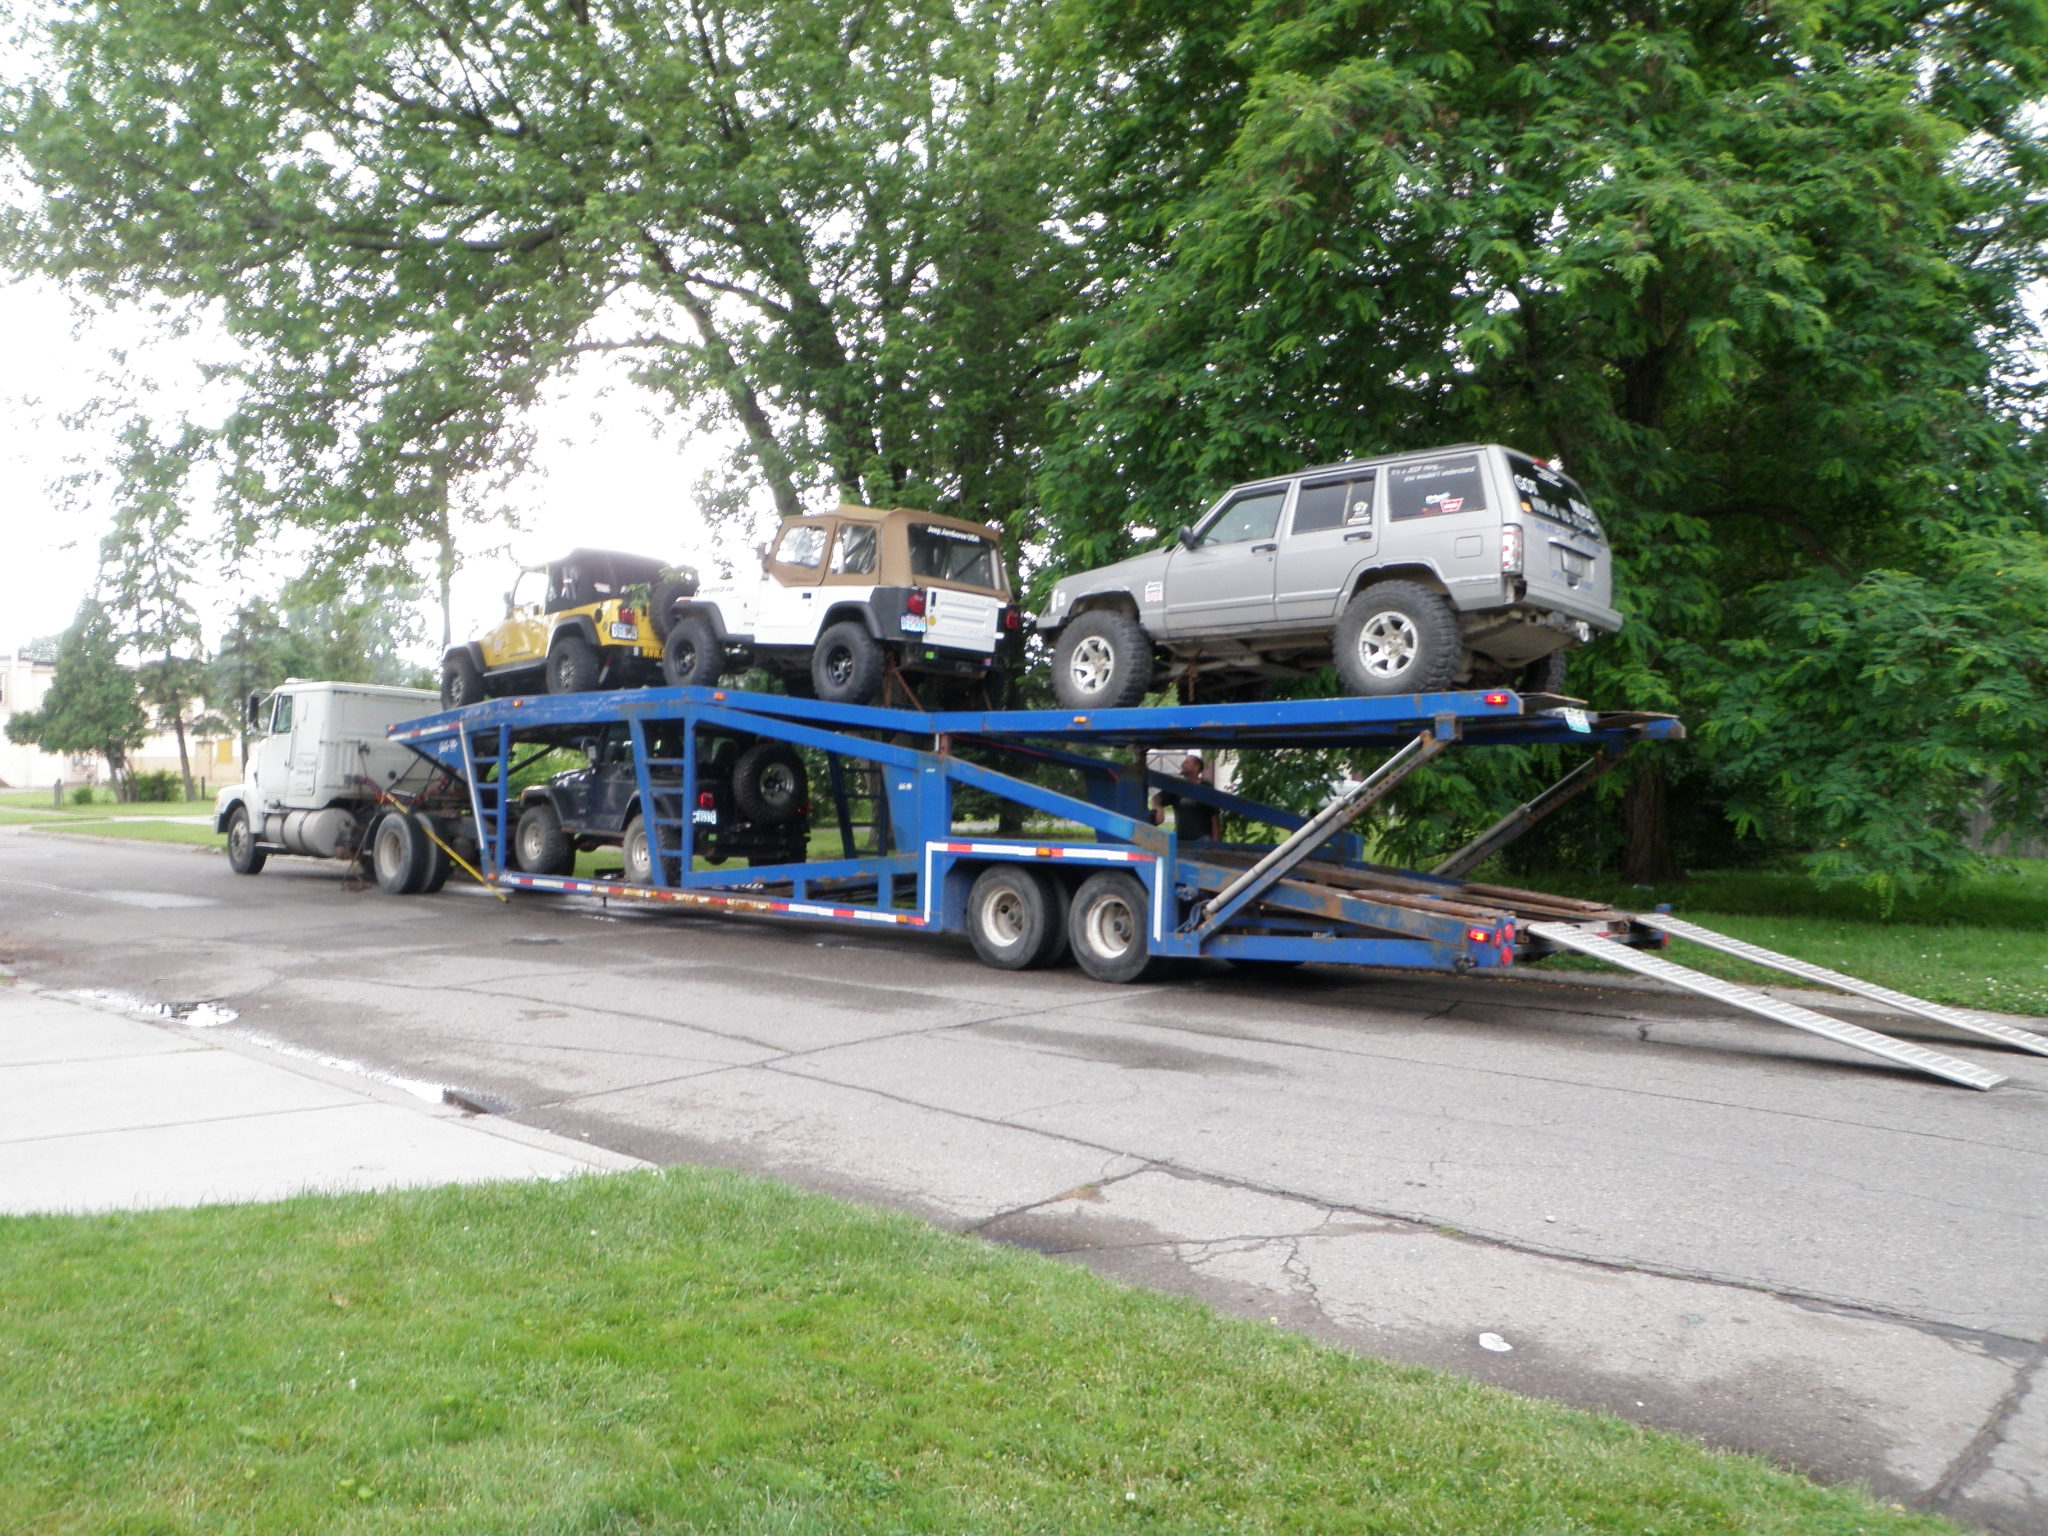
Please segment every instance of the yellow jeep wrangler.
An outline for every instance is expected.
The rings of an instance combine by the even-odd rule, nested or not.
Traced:
[[[603,550],[579,549],[545,565],[522,568],[512,591],[506,594],[506,619],[480,638],[449,649],[443,660],[441,697],[444,708],[460,707],[492,697],[538,692],[565,693],[660,684],[663,637],[652,618],[696,591],[694,576],[673,574],[660,560]]]

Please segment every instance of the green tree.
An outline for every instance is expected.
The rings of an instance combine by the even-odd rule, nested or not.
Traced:
[[[121,642],[109,617],[98,601],[89,597],[60,641],[51,686],[39,711],[18,713],[7,721],[9,739],[61,755],[99,754],[107,759],[118,793],[127,794],[129,754],[142,744],[147,734],[147,717],[140,699],[135,674],[119,662]]]
[[[324,0],[94,0],[43,10],[40,76],[0,98],[0,131],[34,197],[9,220],[6,255],[100,295],[158,295],[217,312],[244,352],[227,367],[244,404],[212,439],[241,538],[251,543],[277,518],[319,528],[324,559],[352,570],[393,569],[422,541],[448,559],[461,521],[482,515],[527,448],[522,413],[544,381],[599,350],[630,357],[636,380],[693,420],[729,423],[745,444],[742,486],[760,486],[784,514],[821,492],[1021,519],[1049,404],[1073,370],[1042,344],[1084,277],[1079,249],[1055,224],[1064,90],[1029,51],[1042,9],[1024,0],[665,0],[661,3],[377,0],[339,10]]]
[[[1944,773],[1921,791],[1817,800],[1773,792],[1818,783],[1877,738],[1903,742],[1926,728],[1929,702],[1900,687],[1865,689],[1844,708],[1840,667],[1801,664],[1815,644],[1891,667],[1896,625],[1953,615],[1999,571],[2033,567],[2043,539],[2042,463],[2029,434],[2022,292],[2040,274],[2046,161],[2037,125],[2048,27],[2039,5],[1811,0],[1784,6],[1631,7],[1577,0],[1432,0],[1416,6],[1341,0],[1073,0],[1065,25],[1102,43],[1089,142],[1101,146],[1091,195],[1110,236],[1105,282],[1115,301],[1077,324],[1091,380],[1044,481],[1062,555],[1079,563],[1123,552],[1133,524],[1165,529],[1230,480],[1357,454],[1461,440],[1501,439],[1566,461],[1607,513],[1628,629],[1575,662],[1574,686],[1604,704],[1673,709],[1699,721],[1711,786],[1744,827],[1831,850],[1815,867],[1881,882],[1968,861],[1954,811],[1974,795],[1972,772]],[[1941,738],[1977,766],[1999,761],[2004,816],[2038,802],[2046,754],[2009,761],[2007,722],[2036,708],[2043,676],[2000,648],[1961,651],[1932,672],[1952,699],[1991,690],[2015,713],[1957,711]],[[1668,874],[1672,860],[1662,771],[1653,760],[1620,789],[1632,876]],[[1773,721],[1804,723],[1763,753],[1748,750],[1760,679],[1768,679]],[[2042,619],[2007,603],[2022,650],[2041,651]],[[1411,827],[1448,800],[1410,799]]]

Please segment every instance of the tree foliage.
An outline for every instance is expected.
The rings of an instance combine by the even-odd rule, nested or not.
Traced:
[[[6,722],[9,738],[59,755],[104,755],[117,785],[126,780],[128,756],[146,739],[147,723],[134,672],[120,664],[121,641],[107,613],[97,601],[88,598],[60,641],[51,686],[39,710],[17,713]]]
[[[526,407],[542,384],[594,349],[623,352],[658,400],[738,427],[752,475],[785,514],[818,491],[1008,518],[1025,508],[1046,406],[1065,375],[1033,340],[1067,308],[1079,261],[1047,227],[1060,102],[1048,71],[1011,47],[1035,13],[1023,0],[717,0],[685,4],[277,0],[91,0],[45,11],[43,74],[0,101],[0,131],[37,196],[9,224],[12,258],[102,294],[166,296],[216,310],[245,351],[232,365],[244,405],[213,438],[245,539],[279,516],[317,527],[334,564],[389,567],[420,540],[448,549],[463,515],[486,515],[491,488],[520,467]]]
[[[1566,461],[1607,512],[1628,628],[1575,663],[1574,685],[1602,703],[1675,710],[1699,720],[1714,785],[1743,826],[1833,847],[1820,869],[1872,878],[1955,865],[1974,770],[1996,763],[2006,817],[2038,804],[2043,768],[2009,756],[2011,722],[2039,715],[2042,614],[2002,601],[2016,645],[1943,651],[1947,623],[2043,548],[2042,464],[2026,429],[2024,289],[2040,272],[2045,163],[2032,109],[2048,69],[2040,7],[1814,0],[1771,8],[1452,0],[1398,6],[1361,0],[1074,0],[1075,26],[1106,43],[1098,77],[1104,155],[1093,195],[1112,234],[1115,301],[1081,321],[1092,379],[1046,483],[1064,553],[1086,562],[1124,552],[1129,522],[1165,528],[1230,480],[1351,455],[1462,440],[1503,440]],[[1879,776],[1917,763],[1934,715],[1953,767],[1913,794],[1870,794]],[[1932,700],[1903,685],[1836,692],[1864,667],[1910,676],[1901,651],[1945,657],[1917,674],[1945,691]],[[1819,790],[1843,764],[1861,759],[1855,790]],[[1770,745],[1755,742],[1759,688],[1772,700]],[[1626,804],[1644,821],[1657,802],[1640,777]],[[1986,693],[2003,709],[1942,709]]]

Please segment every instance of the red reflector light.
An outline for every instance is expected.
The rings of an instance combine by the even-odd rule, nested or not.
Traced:
[[[1004,608],[1001,613],[1001,628],[1006,631],[1019,631],[1022,627],[1022,615],[1019,609],[1013,606]]]
[[[708,790],[699,793],[697,805],[703,809],[710,809],[715,808],[716,800],[714,793]]]
[[[1479,944],[1486,944],[1492,942],[1492,936],[1488,930],[1474,927],[1467,930],[1466,936],[1469,942]]]
[[[631,606],[621,606],[618,616],[620,622],[632,623],[637,621],[636,611]]]
[[[927,605],[926,594],[921,590],[912,590],[907,596],[905,604],[906,612],[913,615],[922,615],[926,613]]]
[[[1496,692],[1485,695],[1484,703],[1491,707],[1503,707],[1511,702],[1512,695],[1504,692]]]

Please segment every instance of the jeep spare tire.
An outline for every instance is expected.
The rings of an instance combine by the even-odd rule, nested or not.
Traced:
[[[1152,645],[1136,618],[1115,610],[1097,610],[1079,615],[1063,629],[1053,649],[1053,685],[1058,702],[1067,709],[1123,708],[1140,703],[1149,684],[1152,667]]]
[[[801,757],[793,746],[766,738],[756,742],[741,753],[732,767],[731,791],[735,805],[746,820],[762,825],[777,825],[791,821],[803,813],[808,801],[808,776]]]
[[[667,641],[678,620],[678,610],[695,596],[699,586],[695,579],[670,579],[660,583],[653,588],[649,603],[650,619],[656,637],[663,642]]]
[[[1446,597],[1411,582],[1390,581],[1367,587],[1352,600],[1338,620],[1334,641],[1334,665],[1347,691],[1356,696],[1376,697],[1443,690],[1453,685],[1461,665],[1462,649],[1455,613]]]
[[[723,647],[710,621],[700,614],[687,616],[677,621],[665,636],[662,660],[663,675],[669,685],[680,687],[698,686],[716,687],[722,673],[724,658]]]

